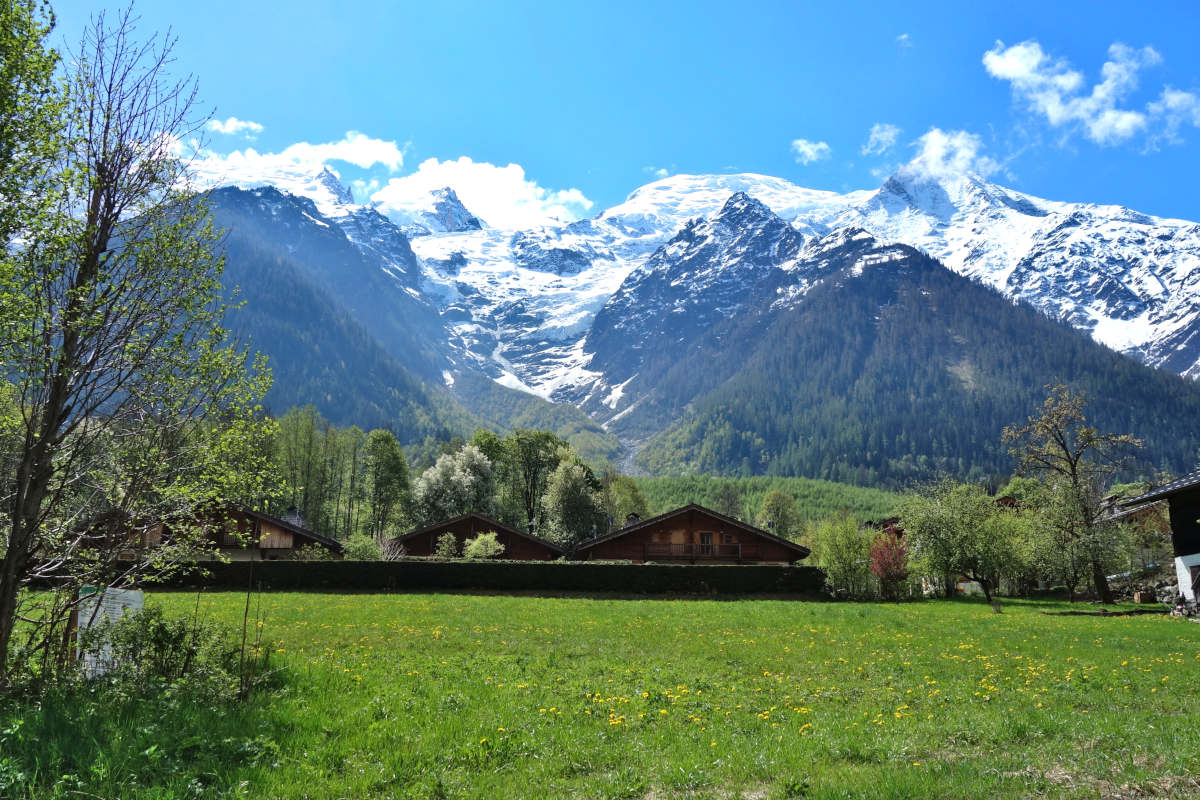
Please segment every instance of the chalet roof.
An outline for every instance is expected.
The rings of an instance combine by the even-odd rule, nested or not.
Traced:
[[[343,553],[344,549],[343,545],[335,539],[330,538],[276,517],[240,506],[239,511],[249,517],[275,525],[293,534],[322,545],[339,553]]]
[[[517,536],[541,545],[552,551],[561,555],[565,554],[565,549],[551,542],[500,522],[480,513],[472,512],[441,521],[393,538],[390,542],[401,543],[408,539],[442,529],[473,518],[482,523],[487,528]]]
[[[1125,507],[1120,510],[1113,509],[1113,513],[1101,518],[1101,521],[1108,522],[1117,522],[1129,519],[1154,508],[1162,502],[1161,500],[1151,500],[1151,501]]]
[[[775,535],[765,530],[712,510],[698,504],[692,503],[645,520],[629,525],[605,535],[594,538],[582,543],[576,548],[577,552],[586,550],[601,543],[622,537],[682,514],[695,511],[705,514],[731,527],[737,528],[753,535],[770,540],[795,551],[803,558],[811,554],[809,548]]]
[[[1121,502],[1120,505],[1127,508],[1131,506],[1148,503],[1157,500],[1166,499],[1185,490],[1200,486],[1200,469],[1144,494]]]

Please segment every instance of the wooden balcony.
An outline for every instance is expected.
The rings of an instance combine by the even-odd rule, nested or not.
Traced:
[[[694,563],[700,561],[720,561],[741,563],[743,560],[756,561],[760,558],[759,547],[746,547],[741,544],[661,544],[649,543],[643,545],[643,561],[655,561],[678,560]]]

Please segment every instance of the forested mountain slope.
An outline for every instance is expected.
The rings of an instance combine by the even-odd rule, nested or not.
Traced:
[[[1045,385],[1062,380],[1091,396],[1090,419],[1102,429],[1133,433],[1144,439],[1154,467],[1180,472],[1193,467],[1200,442],[1200,392],[1191,381],[1148,367],[1099,345],[1081,333],[957,274],[910,248],[888,248],[877,261],[854,248],[840,261],[831,250],[827,276],[796,300],[724,321],[708,333],[703,342],[741,341],[746,344],[735,369],[716,387],[688,400],[688,413],[644,449],[639,462],[652,473],[697,471],[730,474],[803,475],[866,485],[897,485],[943,472],[973,478],[1010,472],[1013,465],[1000,439],[1003,426],[1024,421],[1046,395]],[[702,344],[675,371],[682,375],[715,361]],[[749,325],[762,331],[753,338],[738,334]]]

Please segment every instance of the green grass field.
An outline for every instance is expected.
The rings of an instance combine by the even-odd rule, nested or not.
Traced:
[[[284,677],[282,690],[236,707],[197,709],[169,696],[124,705],[48,700],[39,709],[0,707],[0,796],[120,798],[223,797],[284,798],[793,798],[1200,797],[1200,626],[1162,617],[1096,618],[1040,615],[1060,604],[1009,601],[999,616],[981,602],[931,602],[887,605],[761,600],[644,600],[419,594],[336,595],[262,594],[266,633]],[[244,594],[208,592],[200,600],[201,611],[240,624]],[[165,593],[151,598],[177,613],[191,613],[195,595]]]

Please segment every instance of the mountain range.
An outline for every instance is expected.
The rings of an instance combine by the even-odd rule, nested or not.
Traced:
[[[1010,190],[973,175],[935,176],[902,169],[877,190],[841,194],[805,189],[782,179],[758,175],[675,176],[648,184],[594,218],[525,230],[495,229],[467,209],[450,186],[402,208],[359,205],[330,169],[311,175],[271,176],[208,193],[217,222],[228,230],[227,279],[247,302],[230,322],[271,358],[276,374],[272,406],[313,403],[335,422],[391,425],[408,441],[468,433],[475,425],[550,427],[580,443],[591,456],[650,471],[796,474],[866,483],[895,483],[944,471],[971,477],[1005,472],[1012,466],[999,445],[999,430],[1034,411],[1049,382],[1063,380],[1090,392],[1097,423],[1145,437],[1153,466],[1178,471],[1192,467],[1200,444],[1200,315],[1200,224],[1147,216],[1119,207],[1051,202]]]

